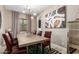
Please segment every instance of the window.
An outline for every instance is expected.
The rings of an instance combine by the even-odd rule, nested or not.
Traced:
[[[27,31],[27,20],[25,19],[21,19],[20,22],[20,31]]]

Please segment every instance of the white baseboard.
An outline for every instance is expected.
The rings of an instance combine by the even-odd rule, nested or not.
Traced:
[[[75,48],[79,50],[79,45],[71,44],[68,46]]]
[[[67,48],[62,47],[55,44],[51,44],[51,48],[52,48],[58,51],[63,54],[67,54]]]

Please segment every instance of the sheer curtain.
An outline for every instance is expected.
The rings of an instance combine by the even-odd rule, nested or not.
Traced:
[[[31,15],[28,15],[28,26],[27,30],[30,34],[31,32]]]
[[[17,12],[12,11],[12,32],[13,38],[16,38],[17,34],[18,30],[17,32],[18,26],[19,13]]]

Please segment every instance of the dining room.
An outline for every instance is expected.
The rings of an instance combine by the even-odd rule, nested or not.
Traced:
[[[74,38],[74,34],[78,35],[78,32],[74,31],[71,30],[74,29],[78,29],[78,25],[79,17],[78,19],[79,13],[78,13],[79,8],[78,8],[79,6],[78,5],[72,6],[74,5],[0,5],[0,54],[74,54],[75,52],[77,53],[79,52],[78,39],[77,39],[78,37],[77,36],[75,41]],[[74,9],[74,13],[73,11]]]
[[[2,18],[1,22],[2,21],[1,25],[2,23],[1,28],[1,34],[2,32],[1,37],[2,35],[1,40],[2,38],[0,45],[1,43],[0,53],[9,54],[7,53],[12,54],[41,54],[50,53],[48,52],[50,49],[50,43],[51,33],[50,31],[46,31],[44,35],[45,36],[41,36],[43,35],[43,31],[41,31],[37,32],[37,16],[48,7],[48,5],[44,6],[45,5],[33,5],[35,6],[27,5],[2,5],[4,6],[0,6],[1,10],[1,17],[2,15],[1,20]],[[46,46],[46,50],[45,48]]]
[[[43,0],[0,0],[0,59],[79,59],[79,27],[79,2],[75,0]]]

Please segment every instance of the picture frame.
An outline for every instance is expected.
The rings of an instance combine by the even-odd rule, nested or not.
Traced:
[[[46,17],[47,15],[45,23],[45,28],[66,28],[66,6],[63,6],[59,8],[53,11],[52,11],[45,15]]]

